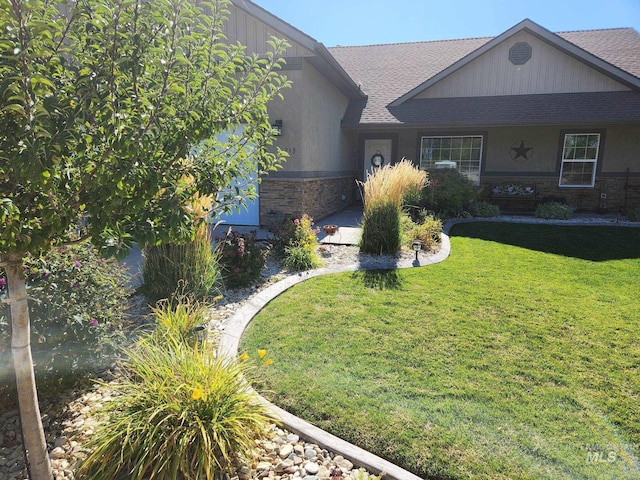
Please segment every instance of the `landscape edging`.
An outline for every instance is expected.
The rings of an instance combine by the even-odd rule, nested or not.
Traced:
[[[450,255],[450,243],[448,235],[443,232],[439,252],[411,261],[389,262],[388,264],[362,268],[357,264],[328,268],[323,268],[290,275],[268,287],[244,303],[226,324],[219,340],[217,351],[218,357],[233,358],[237,356],[241,337],[253,318],[272,300],[291,287],[306,280],[323,275],[353,271],[381,269],[413,268],[440,263]],[[355,465],[378,475],[384,472],[384,478],[390,480],[422,480],[418,476],[384,459],[327,432],[314,425],[299,418],[269,402],[261,397],[269,407],[275,418],[281,421],[284,428],[317,445],[343,457]]]

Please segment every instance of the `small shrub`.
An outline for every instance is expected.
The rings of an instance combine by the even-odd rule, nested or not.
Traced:
[[[203,225],[198,231],[193,241],[183,244],[163,244],[155,246],[147,246],[144,251],[143,276],[142,291],[150,302],[154,303],[160,300],[182,295],[187,295],[197,300],[203,300],[208,296],[220,277],[216,253],[213,251],[207,226]]]
[[[111,363],[116,344],[121,334],[122,323],[126,317],[130,277],[126,269],[113,260],[106,260],[100,257],[95,249],[87,242],[70,246],[58,247],[39,257],[29,255],[25,259],[24,271],[27,283],[27,292],[32,299],[29,303],[31,323],[31,348],[38,381],[64,382],[73,380],[77,375],[89,370],[102,368]],[[0,372],[3,378],[13,378],[12,373],[3,371],[5,366],[8,370],[11,364],[10,351],[10,315],[8,307],[4,306],[0,309]],[[0,296],[6,293],[6,280],[0,273]]]
[[[566,204],[555,202],[549,202],[538,205],[535,212],[535,216],[540,218],[549,219],[569,219],[575,211],[574,207]]]
[[[632,222],[639,222],[640,220],[640,206],[636,206],[638,207],[631,208],[627,213],[627,220],[631,221]]]
[[[247,362],[217,358],[213,349],[190,346],[168,333],[160,337],[149,336],[140,340],[125,352],[127,360],[123,367],[123,379],[112,386],[118,394],[105,404],[102,421],[86,446],[92,451],[80,468],[82,478],[143,480],[205,479],[224,478],[225,473],[232,473],[233,466],[239,460],[251,462],[256,439],[265,431],[271,421],[267,408],[251,389],[245,378],[251,372]]]
[[[397,206],[392,203],[379,203],[365,210],[362,222],[362,234],[360,242],[360,251],[367,253],[378,255],[385,254],[394,254],[398,252],[401,246],[402,241],[401,228],[401,211]]]
[[[256,242],[256,236],[255,232],[244,234],[238,233],[229,229],[224,238],[218,240],[219,267],[222,273],[223,281],[227,287],[242,287],[248,285],[259,277],[266,260],[266,250],[260,247]]]
[[[474,202],[469,206],[469,213],[474,217],[492,217],[499,216],[501,212],[499,207],[484,201],[480,201]]]
[[[296,225],[293,219],[285,219],[282,223],[272,230],[274,237],[272,247],[272,251],[279,257],[284,258],[286,248],[293,243],[296,230]]]
[[[293,228],[288,229],[290,233],[283,237],[287,239],[284,245],[284,266],[290,270],[295,271],[306,270],[316,268],[321,265],[320,257],[316,252],[318,245],[317,235],[318,230],[314,225],[312,218],[305,214],[298,219],[292,221]]]
[[[471,181],[465,176],[454,169],[436,169],[429,172],[429,185],[423,189],[422,201],[422,205],[437,213],[442,218],[447,218],[458,217],[474,202],[478,199],[480,189]]]
[[[421,241],[425,250],[433,250],[438,247],[441,241],[442,225],[442,221],[432,216],[426,216],[420,223],[414,223],[409,215],[404,214],[401,221],[405,246],[411,247],[412,242],[417,239]]]

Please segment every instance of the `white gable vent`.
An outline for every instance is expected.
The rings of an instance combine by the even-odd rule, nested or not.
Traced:
[[[518,42],[511,47],[509,51],[509,59],[513,65],[523,65],[527,63],[530,59],[532,55],[532,48],[528,43],[524,42]]]

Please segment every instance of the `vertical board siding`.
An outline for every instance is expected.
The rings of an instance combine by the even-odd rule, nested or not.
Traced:
[[[526,32],[520,32],[435,84],[416,98],[436,98],[536,94],[625,91],[630,89],[578,60],[562,52],[553,46]],[[527,42],[532,48],[532,58],[523,65],[513,65],[509,60],[509,50],[516,42]]]
[[[230,9],[230,14],[225,24],[225,32],[229,43],[234,43],[239,42],[247,47],[248,52],[260,55],[265,54],[269,49],[267,42],[271,37],[286,38],[283,34],[269,27],[259,20],[233,5]],[[287,39],[291,46],[287,50],[284,56],[289,57],[309,56],[313,54],[300,45],[295,43],[291,39]]]

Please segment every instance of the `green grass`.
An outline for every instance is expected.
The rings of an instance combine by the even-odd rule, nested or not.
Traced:
[[[640,229],[478,223],[457,225],[452,232],[452,257],[436,266],[387,272],[357,272],[316,278],[294,287],[267,305],[252,323],[243,340],[242,349],[267,348],[275,361],[259,385],[278,405],[339,436],[353,442],[427,478],[585,478],[640,478],[640,319],[638,293],[640,285]]]

